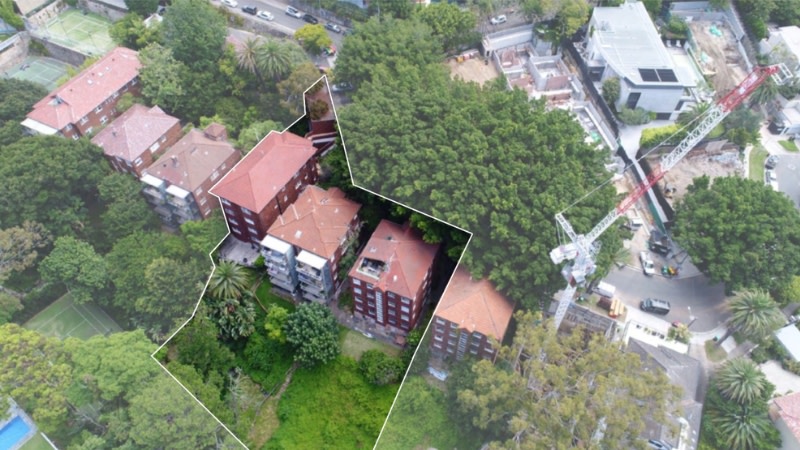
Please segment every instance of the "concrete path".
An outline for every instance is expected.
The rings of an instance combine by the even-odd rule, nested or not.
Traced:
[[[794,374],[783,369],[779,362],[771,360],[759,366],[762,371],[765,375],[768,381],[775,385],[775,393],[779,395],[784,395],[791,392],[796,392],[800,391],[800,376]]]

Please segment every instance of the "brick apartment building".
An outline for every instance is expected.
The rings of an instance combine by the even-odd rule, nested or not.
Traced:
[[[431,347],[433,355],[460,360],[468,353],[474,357],[493,360],[497,352],[492,345],[491,340],[501,342],[509,325],[514,309],[513,303],[495,289],[491,282],[485,279],[473,280],[467,270],[459,266],[453,275],[434,313]]]
[[[346,198],[343,191],[337,188],[325,189],[312,185],[306,188],[269,229],[267,235],[261,242],[261,249],[272,284],[294,294],[298,290],[304,300],[325,303],[331,300],[336,289],[341,282],[338,274],[340,261],[356,239],[360,228],[358,213],[361,205]]]
[[[144,170],[141,180],[143,184],[143,193],[148,201],[165,223],[171,226],[177,226],[189,220],[199,220],[207,218],[218,205],[217,200],[209,195],[209,189],[240,160],[241,155],[227,140],[227,132],[222,125],[212,123],[203,131],[192,129],[151,166]]]
[[[241,162],[214,186],[211,193],[220,198],[228,225],[233,236],[240,241],[258,245],[277,218],[292,204],[307,185],[316,183],[318,174],[314,148],[311,141],[288,132],[280,133],[273,131],[260,142],[243,158]]]
[[[181,128],[179,119],[169,115],[156,106],[151,108],[138,104],[134,104],[126,111],[95,136],[91,142],[103,149],[104,155],[114,169],[119,172],[131,174],[140,178],[144,169],[151,166],[156,158],[160,156],[181,137]]]
[[[411,228],[408,223],[402,226],[386,220],[382,220],[361,252],[349,274],[350,285],[356,312],[375,320],[381,326],[387,325],[405,333],[413,329],[417,324],[423,306],[428,299],[431,283],[432,269],[439,245],[425,243],[419,232]]]
[[[118,115],[115,107],[121,95],[129,91],[138,96],[139,90],[138,79],[140,64],[137,52],[123,47],[117,47],[89,67],[49,94],[34,105],[32,110],[21,124],[29,134],[57,135],[77,139],[82,136],[90,135]]]

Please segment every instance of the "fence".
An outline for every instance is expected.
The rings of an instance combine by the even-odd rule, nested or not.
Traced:
[[[593,102],[598,108],[603,117],[614,133],[614,138],[619,138],[619,126],[616,118],[606,102],[595,86],[590,74],[588,67],[572,41],[566,39],[562,41],[562,46],[566,51],[566,56],[570,58],[573,64],[579,68],[579,75],[584,86],[588,91]]]

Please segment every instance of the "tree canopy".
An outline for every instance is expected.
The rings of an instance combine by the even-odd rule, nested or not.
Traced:
[[[339,330],[337,321],[328,308],[318,303],[300,305],[296,311],[290,314],[285,324],[286,341],[293,347],[295,360],[305,366],[313,366],[327,363],[335,359],[339,353]]]
[[[67,288],[75,302],[79,304],[92,301],[98,293],[105,289],[109,281],[106,263],[102,256],[98,255],[89,243],[81,241],[69,236],[62,236],[55,241],[53,251],[39,264],[39,270],[44,280],[51,282],[62,282]]]
[[[676,207],[674,233],[676,241],[686,249],[694,264],[713,281],[726,283],[726,289],[733,291],[743,288],[756,288],[771,290],[789,283],[794,275],[800,274],[800,214],[790,199],[782,193],[774,191],[763,183],[736,177],[715,178],[712,183],[706,176],[695,179],[688,193]]]
[[[227,33],[225,19],[210,3],[199,0],[174,0],[165,14],[162,24],[162,32],[164,45],[171,50],[174,57],[179,61],[196,70],[202,70],[216,64],[223,52],[223,47]]]

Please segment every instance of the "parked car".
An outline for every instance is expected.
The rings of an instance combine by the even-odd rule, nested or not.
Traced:
[[[231,8],[235,8],[238,7],[238,3],[234,0],[221,0],[222,4]]]
[[[251,15],[255,15],[258,13],[258,9],[256,7],[252,6],[244,6],[241,8],[243,12],[244,12]]]
[[[365,331],[362,331],[362,335],[370,339],[373,339],[374,337],[374,335],[369,332]]]
[[[313,24],[318,24],[319,22],[319,20],[315,17],[309,14],[304,14],[302,17],[302,19],[308,23]]]
[[[334,92],[341,92],[350,91],[354,89],[351,83],[347,82],[340,82],[342,83],[333,84],[331,87],[331,91]]]
[[[777,177],[776,173],[772,170],[769,170],[769,169],[765,171],[765,177],[767,182],[777,181]]]
[[[653,449],[660,450],[672,450],[672,446],[663,441],[650,439],[649,441],[648,439],[648,446]]]
[[[499,15],[490,19],[490,23],[493,25],[498,25],[507,22],[507,18],[506,15]]]
[[[649,312],[662,315],[666,315],[670,312],[671,306],[669,302],[663,300],[652,298],[647,298],[640,303],[640,308],[642,311]]]
[[[341,33],[342,31],[341,27],[340,27],[336,24],[335,24],[328,22],[325,25],[325,29],[332,31],[336,33]]]
[[[267,11],[262,11],[257,12],[257,17],[267,21],[271,21],[274,20],[274,15]]]
[[[291,6],[287,6],[285,13],[290,16],[297,18],[303,18],[304,13]]]
[[[653,261],[650,257],[649,252],[645,251],[640,251],[640,260],[644,274],[648,276],[654,275],[656,271]]]
[[[322,53],[326,56],[332,56],[336,53],[336,49],[335,46],[331,45],[325,48],[324,48]]]
[[[779,161],[779,157],[776,155],[771,155],[766,159],[765,164],[765,168],[768,169],[774,169]]]

